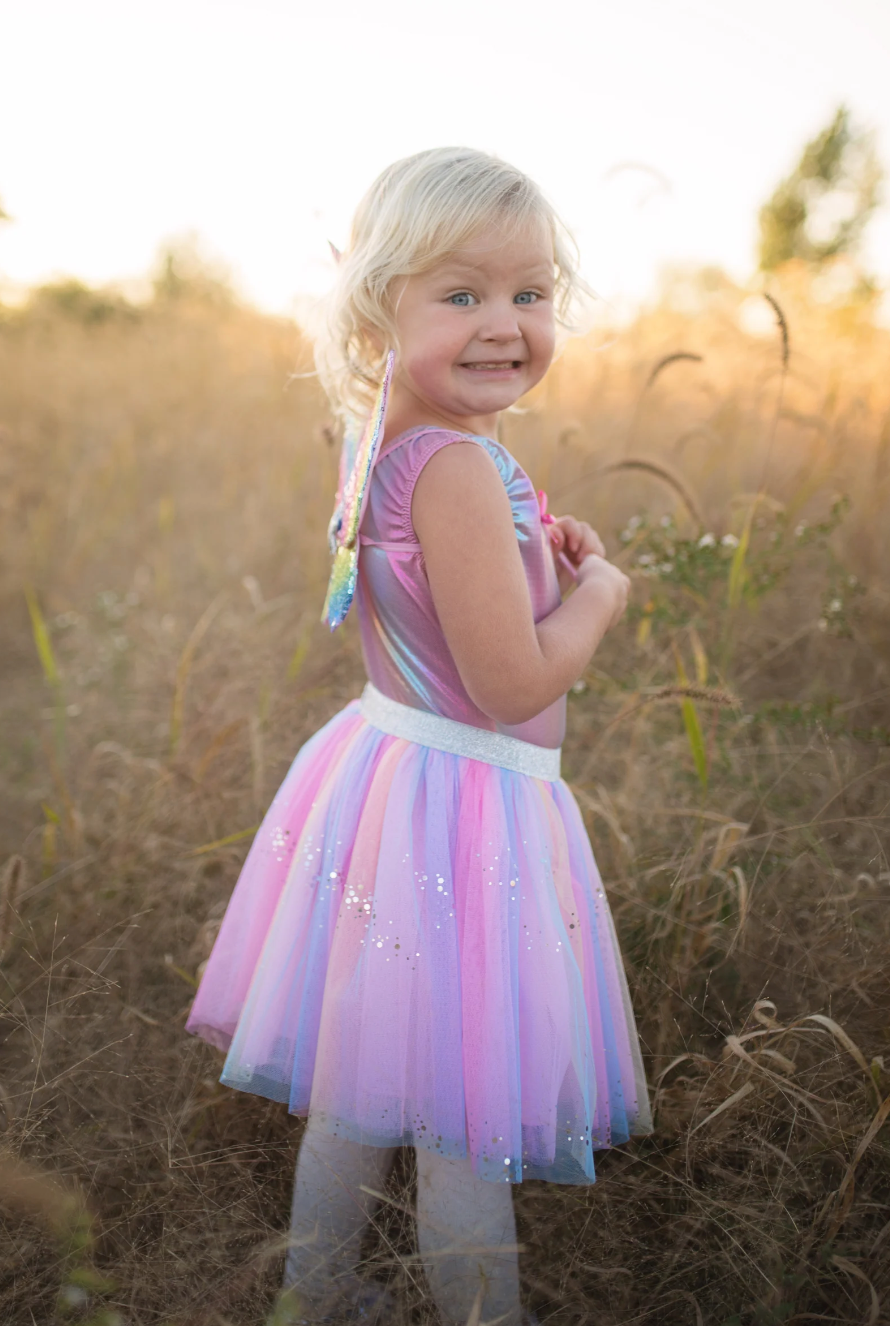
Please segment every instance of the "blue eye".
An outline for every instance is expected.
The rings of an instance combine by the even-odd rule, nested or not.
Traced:
[[[458,307],[468,307],[471,301],[475,300],[475,296],[466,291],[462,291],[449,296],[448,301]]]
[[[514,302],[518,304],[530,304],[536,301],[539,297],[537,293],[532,291],[524,291],[516,296]]]

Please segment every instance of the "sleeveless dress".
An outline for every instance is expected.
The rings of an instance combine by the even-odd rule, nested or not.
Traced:
[[[651,1130],[649,1103],[631,1005],[610,911],[579,810],[567,785],[390,735],[367,720],[354,699],[301,747],[253,842],[200,984],[186,1028],[227,1052],[221,1082],[285,1103],[293,1114],[309,1113],[330,1133],[376,1146],[411,1145],[470,1160],[477,1176],[503,1182],[539,1179],[576,1184],[594,1182],[594,1152]],[[481,444],[493,458],[508,494],[535,622],[549,615],[562,600],[532,481],[506,449],[491,439],[421,427],[385,444],[373,471],[362,528],[356,603],[367,678],[389,700],[469,726],[469,736],[500,732],[557,754],[565,728],[565,696],[522,725],[500,726],[475,706],[461,681],[437,618],[411,514],[412,489],[424,465],[439,448],[457,442]]]

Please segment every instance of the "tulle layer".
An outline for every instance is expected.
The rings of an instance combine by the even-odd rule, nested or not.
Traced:
[[[226,1051],[223,1083],[285,1102],[293,1113],[313,1113],[331,1133],[372,1144],[422,1146],[452,1156],[471,1156],[474,1172],[487,1179],[518,1182],[527,1177],[582,1184],[594,1181],[593,1153],[651,1129],[648,1099],[630,1001],[609,908],[576,802],[564,782],[547,782],[384,734],[364,720],[354,700],[302,747],[258,832],[229,906],[186,1027]]]

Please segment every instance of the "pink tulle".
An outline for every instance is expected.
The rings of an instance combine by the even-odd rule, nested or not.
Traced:
[[[609,908],[576,802],[564,782],[547,782],[386,735],[366,722],[353,700],[300,750],[255,839],[226,915],[189,1018],[188,1029],[228,1051],[222,1081],[284,1102],[298,1115],[312,1111],[330,1132],[378,1145],[410,1144],[472,1159],[474,1172],[492,1180],[593,1181],[593,1152],[651,1129],[648,1100],[631,1007]]]

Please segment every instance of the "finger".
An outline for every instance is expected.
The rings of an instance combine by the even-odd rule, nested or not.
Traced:
[[[583,542],[583,533],[580,523],[572,516],[560,517],[558,524],[565,537],[565,544],[569,552],[576,556],[580,552]]]
[[[601,557],[605,557],[605,548],[602,541],[596,531],[586,522],[579,522],[578,526],[581,539],[581,549],[584,554],[591,553]]]
[[[594,555],[603,559],[608,560],[604,546],[599,538],[588,538],[583,539],[581,548],[578,553],[578,558],[581,559],[585,556],[590,555]]]

